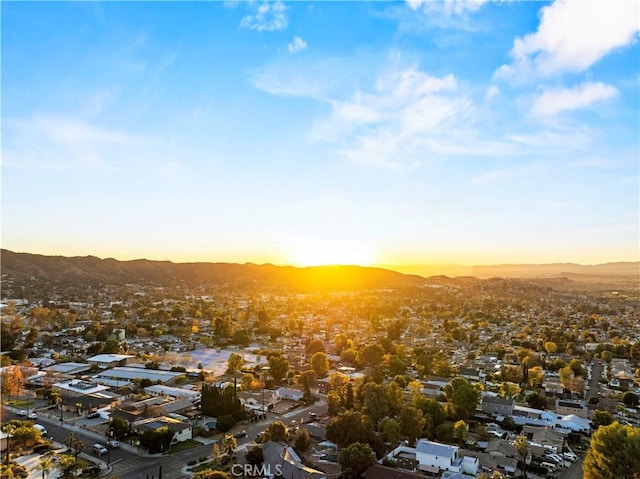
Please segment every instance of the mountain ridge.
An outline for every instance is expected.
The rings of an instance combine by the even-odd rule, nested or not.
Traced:
[[[425,285],[428,278],[436,276],[488,278],[496,277],[515,278],[561,278],[589,281],[606,277],[640,282],[640,262],[616,262],[597,265],[582,265],[573,263],[476,265],[404,265],[378,265],[372,266],[334,265],[301,267],[251,263],[201,262],[175,263],[171,261],[142,259],[122,260],[92,256],[51,256],[29,253],[19,253],[1,248],[0,253],[2,275],[18,279],[34,278],[55,283],[84,282],[99,284],[148,283],[161,285],[179,282],[194,284],[201,283],[243,286],[266,284],[308,288],[353,289]]]

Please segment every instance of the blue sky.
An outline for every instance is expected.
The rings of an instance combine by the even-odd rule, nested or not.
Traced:
[[[639,2],[469,2],[448,0],[440,2],[2,2],[2,247],[31,253],[186,261],[270,262],[279,264],[352,263],[364,264],[574,262],[586,264],[639,259],[639,97]]]

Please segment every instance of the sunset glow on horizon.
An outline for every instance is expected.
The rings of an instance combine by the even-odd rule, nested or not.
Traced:
[[[182,262],[225,262],[308,266],[328,264],[374,265],[552,263],[593,264],[640,260],[640,54],[639,29],[640,3],[624,1],[478,2],[401,2],[4,2],[2,8],[2,247],[19,253]]]

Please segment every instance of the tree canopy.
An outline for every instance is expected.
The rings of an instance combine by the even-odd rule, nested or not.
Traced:
[[[635,479],[640,478],[640,429],[615,422],[607,426],[602,426],[592,434],[590,447],[583,464],[584,479],[608,479],[612,478],[627,479]]]

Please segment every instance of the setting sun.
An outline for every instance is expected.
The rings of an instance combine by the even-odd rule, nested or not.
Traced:
[[[369,265],[375,262],[371,249],[367,244],[351,241],[332,240],[328,241],[313,240],[301,242],[292,246],[287,256],[289,262],[296,266],[341,265],[357,265],[364,266]]]

